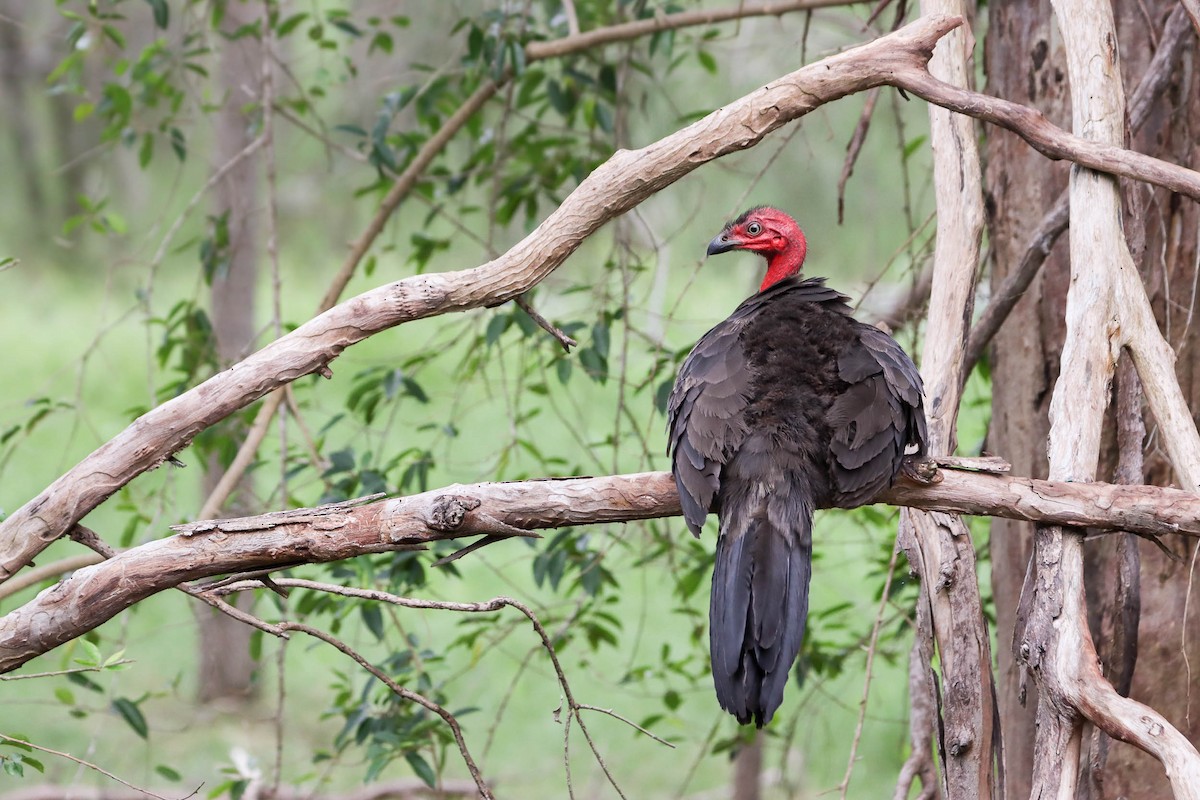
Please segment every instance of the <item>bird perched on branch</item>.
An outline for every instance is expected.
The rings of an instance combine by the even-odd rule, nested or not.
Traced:
[[[907,454],[924,456],[926,433],[921,378],[911,359],[887,333],[853,319],[846,297],[826,286],[822,278],[800,279],[807,248],[805,236],[791,216],[774,208],[758,206],[729,223],[707,246],[708,255],[743,249],[765,257],[768,269],[759,291],[700,339],[681,367],[668,403],[669,454],[686,524],[697,537],[710,510],[720,521],[710,607],[710,649],[714,684],[720,705],[743,723],[767,724],[781,703],[788,673],[801,647],[806,622],[811,563],[813,509],[864,505],[892,484]]]

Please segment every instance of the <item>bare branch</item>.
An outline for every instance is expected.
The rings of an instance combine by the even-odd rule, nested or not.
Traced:
[[[928,602],[944,689],[939,699],[938,741],[947,796],[991,800],[994,781],[993,748],[998,721],[994,719],[994,693],[989,636],[979,586],[974,545],[964,520],[956,515],[905,510],[897,542],[920,577],[921,602]],[[922,356],[929,434],[928,450],[934,457],[954,453],[957,441],[956,425],[961,396],[964,350],[972,311],[984,218],[981,169],[974,120],[932,105],[928,109],[933,156],[937,225],[927,327]],[[974,36],[968,24],[941,39],[923,77],[951,94],[971,95]],[[968,14],[964,0],[921,0],[922,12]]]
[[[1123,233],[1119,187],[1113,178],[1085,169],[1073,169],[1070,178],[1070,239],[1071,271],[1066,308],[1066,334],[1050,408],[1049,475],[1058,480],[1089,480],[1095,475],[1114,364],[1121,346],[1128,344],[1181,483],[1194,490],[1200,482],[1200,439],[1175,377],[1173,352],[1162,338]],[[1056,526],[1040,526],[1036,531],[1034,561],[1021,603],[1029,610],[1019,641],[1020,658],[1029,666],[1039,685],[1037,720],[1039,744],[1034,753],[1032,796],[1074,797],[1078,787],[1082,738],[1081,721],[1085,717],[1110,735],[1136,745],[1161,761],[1177,800],[1200,798],[1200,752],[1159,713],[1140,703],[1120,696],[1102,675],[1088,623],[1080,538]],[[1108,0],[1052,0],[1066,50],[1074,130],[1104,147],[1117,148],[1125,136],[1125,102],[1112,8]]]
[[[1017,134],[1043,155],[1055,160],[1069,160],[1090,169],[1116,176],[1130,178],[1163,187],[1200,202],[1200,173],[1192,170],[1114,145],[1088,140],[1066,132],[1049,122],[1040,111],[1017,103],[954,87],[936,80],[920,67],[905,66],[889,83],[942,107],[1000,126]]]
[[[96,772],[132,790],[140,792],[142,796],[147,796],[163,800],[170,800],[170,798],[136,786],[95,764],[79,758],[68,753],[52,749],[0,733],[0,741],[14,744],[20,748],[28,748],[64,759]],[[193,796],[197,793],[194,791],[185,796],[184,800]]]
[[[468,749],[457,719],[443,707],[419,694],[399,685],[389,676],[348,645],[330,634],[308,625],[294,622],[283,622],[278,625],[283,630],[301,632],[326,642],[353,660],[385,685],[396,695],[421,706],[441,717],[450,728],[457,744],[461,755],[473,778],[481,796],[487,800],[493,800],[494,796],[481,774]]]
[[[751,5],[739,3],[723,9],[701,10],[664,14],[606,27],[548,42],[531,42],[525,46],[526,61],[531,61],[561,56],[621,41],[629,40],[669,30],[693,26],[706,25],[758,16],[780,16],[792,12],[853,4],[860,0],[793,0],[789,2],[766,3]]]
[[[508,70],[500,79],[484,81],[420,148],[390,188],[365,230],[354,242],[318,305],[317,313],[321,314],[335,306],[362,260],[402,202],[409,197],[423,174],[454,137],[513,76]],[[747,7],[743,5],[721,11],[677,13],[599,29],[549,42],[532,42],[525,47],[525,63],[584,51],[608,43],[636,38],[660,31],[762,15],[781,15],[791,11],[846,4],[848,0],[801,0],[796,2]],[[249,432],[229,467],[203,504],[202,517],[215,516],[252,462],[264,438],[269,423],[282,401],[274,392],[259,410]],[[515,301],[567,349],[576,342],[545,321],[518,295]],[[0,558],[0,582],[5,578],[3,562]],[[258,138],[256,146],[261,144],[263,137]]]
[[[451,797],[478,798],[478,789],[472,781],[460,779],[441,782],[436,789],[432,789],[419,779],[410,778],[374,782],[365,786],[339,793],[316,793],[311,786],[297,787],[281,786],[272,790],[271,800],[444,800]],[[110,789],[91,787],[75,784],[68,786],[42,784],[27,786],[0,794],[0,800],[62,800],[68,796],[72,800],[146,800],[147,793],[137,789]]]
[[[499,258],[471,270],[413,277],[377,288],[333,308],[190,391],[146,413],[0,524],[0,580],[6,580],[73,524],[126,483],[185,447],[198,432],[303,374],[328,373],[328,364],[350,345],[406,321],[503,302],[523,293],[563,263],[584,239],[605,223],[709,161],[754,145],[769,133],[827,102],[889,82],[956,110],[1026,128],[1027,139],[1049,142],[1051,156],[1070,156],[1085,164],[1169,186],[1194,184],[1200,196],[1200,175],[1138,154],[1091,144],[1065,134],[1028,109],[938,83],[923,70],[934,42],[961,23],[961,19],[936,15],[918,20],[897,32],[803,68],[732,103],[697,122],[638,151],[620,151],[593,172],[533,233]]]
[[[360,505],[348,503],[241,518],[197,522],[177,527],[179,534],[131,548],[99,564],[84,569],[0,619],[0,672],[6,672],[92,629],[148,596],[193,580],[220,575],[343,559],[363,554],[418,549],[434,541],[480,535],[511,535],[512,528],[528,531],[574,525],[621,522],[679,515],[680,509],[674,482],[668,472],[652,472],[613,476],[451,486],[413,496]],[[1182,534],[1200,537],[1200,496],[1169,488],[1088,483],[1059,483],[993,474],[943,470],[931,485],[900,483],[879,498],[883,502],[920,508],[1155,535]]]
[[[709,161],[752,146],[783,125],[832,100],[888,82],[896,73],[920,73],[937,39],[961,23],[957,18],[937,16],[922,19],[892,34],[810,65],[731,103],[695,123],[637,151],[619,151],[584,180],[536,230],[502,256],[476,268],[458,272],[416,276],[371,290],[327,311],[208,381],[146,413],[0,524],[0,580],[7,579],[71,526],[130,480],[182,449],[202,430],[298,377],[329,370],[327,365],[346,348],[378,332],[411,320],[505,302],[534,286],[564,262],[583,240],[607,222]]]
[[[963,375],[964,382],[1003,323],[1034,279],[1058,238],[1068,225],[1069,192],[1065,189],[1052,208],[1034,231],[1020,263],[993,295],[988,305],[973,328],[967,345]],[[1188,38],[1189,28],[1185,9],[1181,6],[1171,14],[1164,28],[1162,42],[1141,80],[1130,103],[1130,128],[1135,134],[1148,118],[1154,102],[1170,83],[1170,77]]]

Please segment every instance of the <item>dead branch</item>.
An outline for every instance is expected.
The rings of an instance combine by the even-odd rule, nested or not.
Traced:
[[[1068,225],[1069,190],[1065,190],[1035,230],[1020,263],[994,294],[972,330],[967,346],[963,374],[964,382],[976,365],[998,330],[1034,279],[1058,238]],[[1188,17],[1181,5],[1172,13],[1164,27],[1162,42],[1141,80],[1130,103],[1130,129],[1134,134],[1145,124],[1155,101],[1167,87],[1189,33]]]
[[[639,38],[661,32],[686,27],[705,25],[759,16],[781,16],[792,12],[853,4],[860,0],[792,0],[788,2],[765,3],[752,5],[739,3],[725,9],[701,10],[664,14],[606,27],[548,42],[531,42],[525,46],[526,61],[531,61],[562,56],[599,47],[608,44]]]
[[[348,503],[241,518],[203,521],[176,527],[180,534],[131,548],[97,565],[87,567],[0,618],[0,672],[6,672],[94,628],[146,597],[189,581],[226,574],[342,559],[365,554],[424,548],[429,542],[473,536],[512,535],[513,528],[526,531],[575,525],[622,522],[679,515],[680,509],[673,479],[665,471],[612,476],[450,486],[422,494],[359,505]],[[880,501],[919,508],[1156,535],[1179,534],[1200,536],[1200,496],[1168,488],[1090,483],[1059,483],[992,474],[942,470],[938,482],[928,485],[897,484]]]
[[[513,76],[510,70],[498,79],[484,81],[420,148],[401,174],[397,176],[365,230],[354,242],[318,305],[317,315],[335,306],[359,265],[399,206],[408,197],[434,160],[460,131]],[[609,43],[637,38],[656,32],[755,16],[779,16],[794,11],[845,4],[848,0],[796,0],[792,2],[749,6],[741,5],[725,10],[676,13],[598,29],[580,35],[576,29],[567,37],[551,42],[530,42],[525,49],[526,63],[580,52]],[[260,408],[247,435],[226,472],[204,501],[200,516],[206,518],[216,515],[253,461],[271,421],[283,399],[274,391]],[[541,318],[519,294],[514,301],[568,350],[576,342]],[[4,581],[3,564],[0,558],[0,581]]]
[[[897,540],[920,579],[921,601],[929,604],[944,692],[936,699],[939,723],[936,728],[947,797],[991,800],[993,788],[993,744],[998,721],[994,719],[994,690],[989,637],[982,607],[973,541],[964,521],[958,515],[906,510]],[[932,104],[929,110],[937,222],[929,312],[922,361],[929,426],[929,452],[936,457],[956,450],[956,425],[962,385],[963,353],[971,317],[984,219],[981,169],[973,120]],[[967,25],[941,39],[923,76],[955,91],[969,93],[974,35]],[[968,13],[962,0],[921,0],[922,13]],[[920,653],[929,649],[925,643],[913,643]]]
[[[499,258],[481,266],[457,272],[416,276],[371,290],[328,311],[199,386],[145,414],[0,523],[0,581],[5,580],[119,488],[188,445],[200,431],[300,376],[329,373],[328,364],[346,348],[380,331],[416,319],[505,302],[532,287],[564,262],[583,240],[605,223],[709,161],[752,146],[772,131],[830,101],[889,82],[951,108],[1016,127],[1031,140],[1049,142],[1051,157],[1070,157],[1083,164],[1167,186],[1192,186],[1200,196],[1200,174],[1117,148],[1094,145],[1060,131],[1030,110],[940,83],[923,70],[935,41],[961,23],[961,19],[936,15],[918,20],[894,33],[797,70],[669,136],[636,151],[620,151],[593,172],[535,231]]]
[[[208,381],[146,413],[0,523],[0,580],[6,580],[70,527],[130,480],[182,449],[202,430],[304,374],[328,373],[328,364],[350,346],[378,332],[412,320],[506,302],[535,285],[565,261],[587,236],[609,221],[709,161],[752,146],[777,128],[832,100],[888,82],[895,74],[922,70],[937,40],[962,22],[951,16],[924,18],[892,34],[798,70],[734,102],[691,125],[637,151],[619,151],[584,180],[536,230],[502,256],[476,268],[456,272],[415,276],[374,289],[332,308]]]
[[[430,610],[444,610],[462,613],[491,613],[507,607],[519,611],[531,623],[550,659],[568,706],[568,713],[576,719],[602,770],[619,795],[624,796],[598,750],[578,713],[582,710],[596,711],[613,717],[672,749],[673,745],[612,711],[589,705],[581,704],[576,701],[553,645],[553,640],[539,619],[527,605],[508,597],[498,597],[487,601],[470,603],[425,600],[401,597],[389,592],[328,584],[304,579],[285,578],[270,582],[273,587],[298,588],[379,602],[384,602],[403,607]],[[348,646],[328,634],[298,623],[282,622],[277,625],[263,624],[275,629],[280,636],[291,630],[305,632],[331,644],[354,659],[383,681],[398,695],[417,702],[442,716],[452,728],[464,759],[483,795],[490,796],[467,750],[456,720],[442,709],[424,698],[398,686],[385,677]],[[268,585],[261,581],[240,581],[198,590],[213,595],[223,595],[262,588]]]
[[[421,706],[442,718],[450,729],[463,759],[478,789],[480,796],[486,800],[494,800],[494,796],[481,774],[467,747],[461,728],[456,718],[443,707],[419,694],[399,685],[389,676],[344,642],[324,631],[305,624],[285,621],[277,625],[280,630],[301,632],[325,642],[356,662],[361,667],[387,686],[397,696]]]
[[[1003,127],[1021,137],[1040,153],[1054,160],[1068,160],[1090,169],[1116,176],[1130,178],[1163,187],[1200,202],[1200,174],[1195,171],[1111,144],[1092,141],[1066,132],[1049,122],[1040,111],[1017,103],[958,88],[937,80],[921,67],[906,66],[887,82],[944,108]]]

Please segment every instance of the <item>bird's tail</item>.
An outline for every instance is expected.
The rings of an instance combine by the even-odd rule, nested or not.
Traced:
[[[812,548],[811,535],[813,504],[808,487],[793,485],[785,487],[753,483],[723,494],[721,502],[721,528],[716,554],[710,609],[710,650],[715,688],[720,705],[745,725],[752,719],[759,728],[768,723],[781,703],[790,668],[799,651],[806,625]]]

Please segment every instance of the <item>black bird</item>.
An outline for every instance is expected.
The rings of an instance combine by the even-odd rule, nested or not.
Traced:
[[[710,654],[718,703],[743,724],[767,725],[781,703],[788,673],[800,649],[807,616],[814,508],[850,508],[869,503],[893,482],[907,453],[922,457],[927,442],[921,378],[911,359],[888,334],[854,319],[845,296],[825,286],[823,278],[800,279],[808,245],[802,232],[790,215],[768,206],[749,210],[727,226],[708,246],[708,255],[747,249],[767,259],[767,273],[759,291],[700,339],[679,371],[668,405],[669,454],[686,524],[697,537],[710,510],[720,521],[710,608]]]

